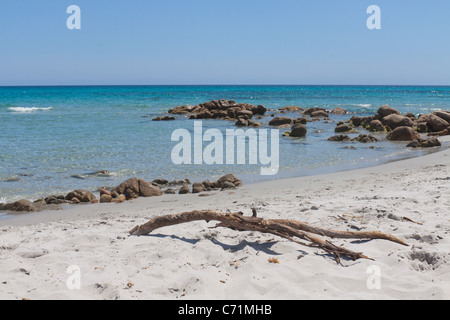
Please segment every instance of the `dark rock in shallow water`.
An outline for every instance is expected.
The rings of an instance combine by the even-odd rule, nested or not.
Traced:
[[[331,114],[334,114],[343,115],[347,113],[347,110],[343,108],[339,107],[336,108],[331,111]]]
[[[433,138],[435,137],[425,139],[420,137],[416,140],[408,144],[407,147],[416,148],[422,148],[439,147],[441,146],[441,142],[436,138]]]
[[[388,134],[386,138],[389,140],[394,141],[412,141],[417,140],[420,136],[418,133],[413,130],[413,128],[409,127],[399,127],[394,130]]]
[[[449,122],[448,122],[440,117],[437,117],[439,116],[433,114],[433,115],[430,116],[427,122],[427,125],[431,132],[437,132],[445,130],[450,126]]]
[[[325,110],[317,110],[319,111],[315,111],[310,114],[312,118],[313,117],[328,117],[328,112]]]
[[[450,122],[450,111],[435,111],[437,112],[433,112],[433,114],[448,122],[449,124]]]
[[[333,136],[329,138],[328,137],[328,141],[339,142],[345,141],[343,142],[351,141],[351,138],[347,135],[336,135],[334,136]]]
[[[338,133],[347,132],[352,130],[352,127],[346,124],[342,124],[340,125],[335,128],[335,132]]]
[[[325,113],[329,114],[328,113],[326,110],[326,109],[318,107],[312,107],[314,108],[310,108],[306,110],[305,110],[303,114],[306,115],[310,115],[311,117],[313,113],[316,112],[320,111],[324,113]]]
[[[45,203],[51,205],[49,204],[54,204],[58,205],[59,204],[63,204],[68,202],[65,198],[65,196],[61,195],[55,195],[51,196],[44,198]]]
[[[375,132],[381,132],[385,131],[385,127],[384,126],[380,120],[372,120],[369,125],[370,126],[369,130]]]
[[[305,137],[307,132],[307,129],[305,125],[298,123],[296,125],[295,123],[292,127],[290,134],[291,137]]]
[[[409,127],[413,127],[413,122],[411,118],[404,116],[396,114],[392,114],[383,118],[381,122],[384,124],[382,125],[388,126],[393,130],[399,127],[405,126]]]
[[[171,116],[159,116],[154,118],[153,117],[152,121],[170,121],[175,120],[175,117]]]
[[[392,114],[402,115],[401,114],[398,110],[397,110],[387,105],[384,105],[378,109],[377,113],[383,118]]]
[[[359,136],[353,139],[352,140],[352,141],[356,141],[364,143],[369,143],[378,142],[379,140],[375,137],[372,135],[360,134]]]
[[[274,126],[289,125],[292,123],[292,119],[289,117],[274,117],[269,123],[270,126]]]

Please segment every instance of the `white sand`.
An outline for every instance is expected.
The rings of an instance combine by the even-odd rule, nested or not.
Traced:
[[[450,299],[450,149],[430,155],[370,168],[325,175],[274,181],[245,186],[233,192],[211,192],[211,196],[187,195],[166,195],[155,198],[142,198],[121,204],[106,204],[74,206],[67,210],[29,214],[0,222],[0,299],[290,299]],[[243,211],[250,216],[252,206],[257,207],[259,216],[265,218],[292,218],[323,227],[341,230],[379,230],[405,239],[410,246],[405,247],[382,240],[358,241],[332,240],[355,251],[362,252],[375,260],[343,261],[341,266],[321,250],[302,246],[274,236],[223,229],[208,229],[213,223],[199,222],[160,229],[150,236],[130,237],[127,231],[155,216],[199,209]],[[66,271],[72,265],[79,266],[81,289],[68,289],[67,281],[71,275]],[[280,264],[269,263],[268,258],[277,257]],[[405,221],[400,218],[406,217],[422,224]],[[379,272],[379,283],[374,272]]]

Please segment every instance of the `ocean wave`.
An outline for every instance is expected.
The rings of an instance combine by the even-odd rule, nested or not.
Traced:
[[[29,113],[39,111],[47,111],[53,109],[52,107],[36,108],[38,107],[12,107],[8,108],[8,110],[13,112],[20,113]]]

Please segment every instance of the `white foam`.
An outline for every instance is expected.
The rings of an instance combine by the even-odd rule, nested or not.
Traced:
[[[39,108],[35,107],[9,107],[8,110],[19,113],[27,113],[39,111],[47,111],[53,109],[52,107]]]

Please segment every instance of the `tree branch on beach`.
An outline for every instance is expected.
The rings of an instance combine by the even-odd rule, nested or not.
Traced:
[[[352,260],[365,259],[373,260],[362,253],[354,252],[343,247],[339,247],[327,240],[322,239],[321,237],[337,238],[344,239],[380,239],[389,241],[408,246],[404,241],[392,235],[376,231],[362,232],[338,231],[315,227],[303,222],[293,220],[281,219],[268,219],[258,218],[255,210],[253,208],[253,217],[245,217],[242,212],[232,213],[224,213],[210,210],[194,211],[162,216],[154,218],[145,224],[133,228],[129,233],[136,236],[147,235],[159,228],[197,221],[205,220],[206,222],[213,221],[220,222],[214,227],[219,227],[228,228],[239,231],[253,231],[275,235],[305,246],[316,247],[321,249],[334,256],[337,263],[340,263],[340,258],[345,257]]]

